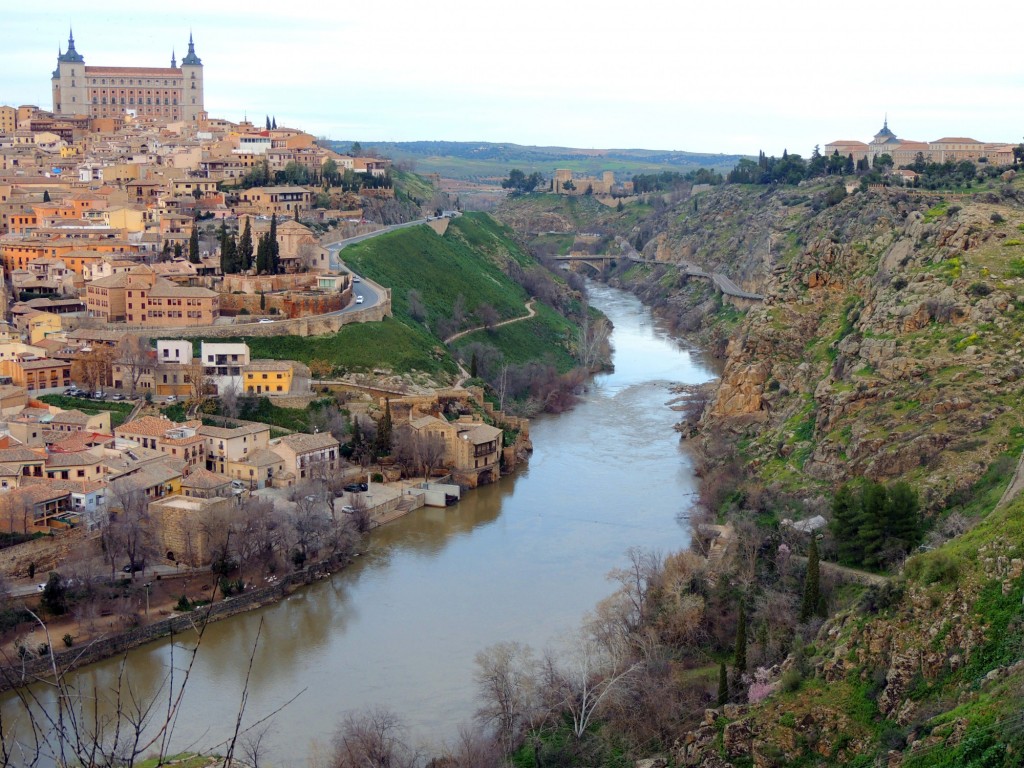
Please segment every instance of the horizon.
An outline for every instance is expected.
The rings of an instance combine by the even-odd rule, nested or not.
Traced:
[[[933,48],[955,52],[956,67],[924,73],[916,80],[905,72],[919,70],[917,53],[881,34],[851,39],[847,50],[824,30],[858,28],[858,22],[840,9],[819,9],[813,18],[792,0],[768,8],[741,0],[729,0],[713,8],[664,10],[645,0],[627,17],[611,2],[590,4],[586,16],[531,0],[512,7],[479,8],[463,0],[453,0],[440,13],[405,0],[385,0],[372,11],[292,9],[286,17],[266,0],[211,8],[194,0],[182,0],[173,11],[141,9],[126,0],[107,0],[87,15],[68,0],[57,0],[44,10],[20,9],[8,15],[5,65],[0,73],[0,103],[51,108],[49,77],[60,45],[65,50],[69,25],[87,65],[169,66],[172,48],[181,59],[191,31],[205,71],[206,107],[211,116],[262,124],[265,114],[284,125],[337,141],[383,142],[456,141],[589,150],[640,149],[715,155],[811,154],[813,148],[839,139],[869,141],[886,117],[897,137],[928,142],[943,136],[968,136],[984,142],[1018,144],[1024,119],[1012,46],[995,46],[978,36],[965,36],[930,4],[911,2],[893,10],[886,24],[893,29],[912,29]],[[992,0],[981,0],[980,18],[986,7],[999,8]],[[381,19],[400,19],[402,24],[386,26]]]

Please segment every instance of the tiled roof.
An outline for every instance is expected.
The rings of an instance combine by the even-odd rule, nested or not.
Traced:
[[[248,454],[235,463],[243,464],[258,467],[273,465],[282,463],[283,459],[277,454],[271,450],[261,448]]]
[[[284,436],[279,439],[279,443],[286,445],[298,454],[339,446],[339,442],[329,433],[324,432],[316,434],[297,433]]]
[[[208,490],[218,488],[226,485],[231,482],[230,478],[203,468],[199,468],[191,472],[187,477],[182,480],[182,487],[188,487]]]
[[[66,453],[64,452],[50,453],[46,458],[46,468],[52,468],[72,467],[81,466],[87,466],[100,463],[103,457],[97,453],[90,450]]]
[[[19,446],[5,449],[0,449],[0,463],[20,463],[40,461],[44,459],[43,455],[28,448]]]
[[[152,437],[163,437],[170,430],[185,427],[198,428],[203,423],[198,420],[194,420],[181,423],[177,423],[165,418],[150,416],[143,416],[115,428],[115,435],[142,435]]]
[[[177,298],[181,297],[202,298],[216,298],[219,294],[206,288],[180,286],[173,283],[162,278],[158,278],[149,292],[150,298]]]
[[[201,435],[205,437],[228,439],[245,435],[257,434],[265,431],[269,431],[270,427],[264,424],[248,423],[232,428],[203,425],[198,430]]]
[[[53,416],[52,423],[57,424],[63,424],[86,426],[92,417],[76,409],[72,409],[59,412]]]
[[[498,439],[502,435],[502,430],[486,424],[480,424],[470,429],[463,435],[471,444],[478,445],[490,442]]]
[[[289,361],[285,361],[262,359],[257,360],[253,360],[249,363],[243,366],[243,372],[252,371],[265,371],[269,372],[276,371],[292,371],[292,366]]]

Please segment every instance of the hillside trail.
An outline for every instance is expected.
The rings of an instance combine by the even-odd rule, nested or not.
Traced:
[[[535,299],[533,297],[525,303],[526,315],[506,320],[496,324],[491,327],[496,328],[529,319],[537,315],[534,309]],[[469,329],[457,333],[450,336],[443,341],[446,345],[466,335],[477,331],[486,329],[486,326],[480,326]],[[465,368],[460,361],[456,360],[460,373],[460,375],[454,386],[460,387],[471,377],[469,372]]]
[[[527,314],[523,316],[512,318],[495,324],[490,328],[496,328],[530,319],[536,315],[534,306],[536,299],[532,298],[524,304]],[[464,336],[481,330],[485,330],[488,326],[484,325],[479,326],[464,330],[447,337],[443,343],[447,345]]]

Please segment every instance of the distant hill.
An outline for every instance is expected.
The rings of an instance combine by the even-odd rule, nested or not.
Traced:
[[[624,180],[635,174],[673,170],[684,172],[702,167],[726,172],[734,167],[742,155],[733,155],[638,149],[592,149],[526,146],[509,143],[431,141],[403,142],[375,142],[363,141],[363,151],[372,150],[399,163],[404,163],[420,174],[436,173],[444,178],[485,182],[505,178],[511,168],[519,168],[529,173],[536,171],[549,175],[557,168],[567,168],[581,174],[595,174],[608,169]],[[340,152],[347,152],[353,141],[324,141],[324,145]]]

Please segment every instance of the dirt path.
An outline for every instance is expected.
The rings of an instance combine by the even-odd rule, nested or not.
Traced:
[[[530,299],[525,305],[527,314],[523,316],[509,319],[496,324],[491,328],[496,328],[529,319],[537,315],[534,309],[535,299]],[[464,336],[481,330],[485,330],[487,326],[482,325],[480,326],[461,331],[448,337],[443,341],[447,345]]]
[[[1024,486],[1024,454],[1023,452],[1018,462],[1014,475],[1006,489],[994,509],[998,510],[1013,500],[1020,492]]]
[[[889,582],[889,577],[879,574],[861,570],[822,560],[818,562],[820,571],[833,574],[848,581],[855,581],[867,585],[882,586]],[[807,558],[803,556],[794,556],[793,560],[806,564]]]

